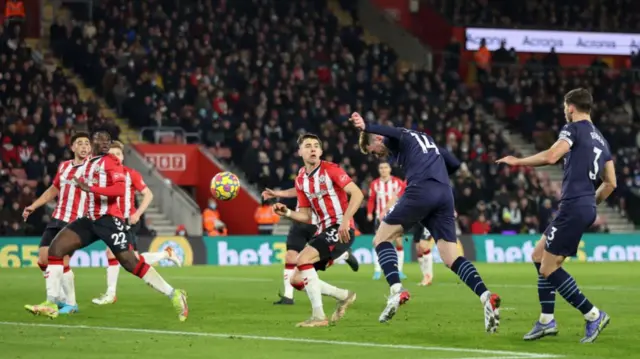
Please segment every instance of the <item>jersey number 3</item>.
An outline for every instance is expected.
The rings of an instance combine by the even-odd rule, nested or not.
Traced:
[[[411,134],[416,140],[424,153],[428,153],[429,149],[433,149],[438,155],[440,154],[438,148],[435,144],[430,142],[428,137],[414,132],[411,132]]]
[[[589,171],[589,178],[592,180],[596,180],[598,176],[600,170],[598,162],[602,153],[602,150],[596,147],[593,147],[593,151],[595,155],[593,162],[593,171]]]

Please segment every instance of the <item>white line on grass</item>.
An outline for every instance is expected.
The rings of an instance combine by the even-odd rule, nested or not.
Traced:
[[[202,280],[219,281],[234,281],[257,282],[281,282],[281,279],[273,278],[274,279],[264,278],[238,277],[218,276],[177,276],[167,275],[166,279],[172,279],[190,281]],[[590,285],[586,285],[584,286],[580,286],[581,289],[588,290],[617,291],[623,291],[636,292],[640,291],[640,287],[622,286]],[[537,285],[515,284],[501,284],[491,283],[490,287],[503,288],[533,289],[537,289]],[[435,282],[432,286],[464,286],[464,283],[449,283]],[[352,283],[362,283],[362,281],[344,280],[339,279],[337,280],[331,280],[332,283],[343,283],[347,284]]]
[[[6,322],[2,321],[0,325],[9,326],[38,327],[43,327],[65,329],[82,329],[120,332],[141,333],[167,335],[174,336],[186,336],[203,337],[227,339],[241,339],[282,342],[291,342],[315,344],[323,344],[347,346],[377,348],[395,349],[404,350],[417,350],[451,352],[481,354],[492,354],[495,355],[491,357],[457,358],[458,359],[529,359],[558,358],[562,356],[551,354],[542,354],[526,352],[520,352],[496,350],[472,349],[467,349],[447,347],[388,344],[361,342],[355,342],[282,337],[216,333],[162,330],[95,326],[77,325],[48,324],[13,322]]]

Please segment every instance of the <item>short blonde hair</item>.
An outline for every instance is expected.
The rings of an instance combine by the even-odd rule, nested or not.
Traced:
[[[113,140],[111,145],[110,147],[111,149],[115,148],[119,149],[124,152],[124,145],[121,141],[115,140]]]

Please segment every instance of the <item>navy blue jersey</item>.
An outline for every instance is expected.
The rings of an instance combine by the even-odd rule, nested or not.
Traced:
[[[445,149],[437,146],[432,138],[424,133],[406,129],[384,126],[373,124],[368,124],[366,128],[366,132],[375,133],[386,137],[385,144],[399,165],[403,168],[408,186],[413,183],[417,183],[429,180],[433,180],[450,186],[449,178],[449,174],[455,172],[460,166],[459,161]]]
[[[571,147],[570,151],[564,156],[564,173],[562,187],[561,201],[578,201],[584,204],[595,204],[596,181],[600,178],[601,173],[607,161],[611,160],[611,154],[608,144],[598,129],[589,121],[584,120],[566,124],[560,132],[559,139],[566,141]]]

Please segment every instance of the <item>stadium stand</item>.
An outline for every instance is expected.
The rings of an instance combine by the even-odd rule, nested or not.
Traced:
[[[73,158],[68,146],[70,136],[76,131],[108,130],[116,138],[119,131],[110,119],[103,117],[95,101],[91,99],[83,102],[79,98],[77,90],[67,79],[60,68],[50,59],[37,58],[24,41],[16,41],[8,38],[0,27],[0,131],[1,137],[0,160],[0,181],[2,188],[0,195],[0,235],[40,235],[50,218],[53,207],[44,207],[32,215],[26,226],[22,225],[22,210],[49,187],[56,173],[60,161]]]
[[[368,44],[363,41],[363,29],[356,25],[341,28],[324,1],[281,2],[265,0],[255,7],[256,1],[213,1],[174,8],[171,2],[131,2],[111,0],[102,2],[94,11],[94,22],[77,21],[71,31],[64,31],[60,23],[51,27],[51,44],[56,53],[102,95],[150,141],[183,143],[198,141],[209,148],[213,154],[242,170],[250,182],[260,187],[291,187],[300,162],[295,151],[295,138],[303,131],[314,131],[324,140],[325,159],[340,163],[365,191],[377,172],[376,160],[360,154],[354,141],[355,133],[347,124],[348,114],[356,110],[383,123],[412,128],[429,133],[441,144],[446,146],[465,163],[454,180],[461,231],[470,232],[473,228],[493,232],[513,232],[536,233],[545,227],[557,207],[559,186],[542,173],[522,168],[512,170],[496,166],[493,161],[501,155],[518,153],[509,141],[486,120],[485,102],[466,86],[452,69],[398,71],[397,54],[385,44]],[[486,82],[481,89],[510,104],[517,97],[507,91],[497,91]],[[601,217],[592,230],[608,231],[605,219]],[[361,215],[356,218],[363,232],[371,229]],[[154,136],[154,131],[169,128],[171,135]]]

